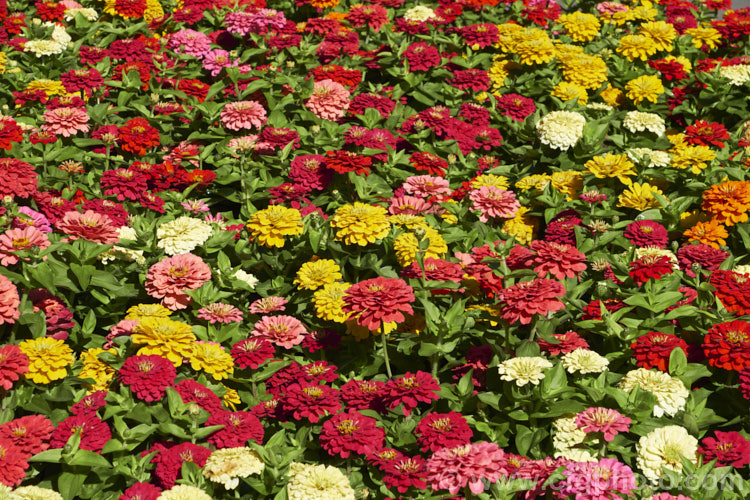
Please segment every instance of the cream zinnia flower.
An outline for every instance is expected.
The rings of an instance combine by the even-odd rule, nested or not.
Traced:
[[[63,496],[53,490],[31,485],[33,486],[25,486],[17,488],[13,491],[11,498],[14,500],[63,500]]]
[[[619,388],[626,392],[630,393],[636,386],[640,386],[640,388],[653,394],[656,399],[656,404],[653,411],[654,416],[660,417],[666,414],[673,417],[677,412],[684,409],[689,392],[682,381],[658,370],[649,370],[642,368],[628,372],[619,383]]]
[[[664,167],[670,164],[671,159],[669,153],[663,151],[655,150],[648,148],[632,148],[626,151],[628,157],[632,160],[638,162],[643,161],[647,155],[649,159],[649,168],[658,167]]]
[[[264,464],[257,452],[250,448],[246,447],[238,447],[236,448],[226,448],[217,450],[212,453],[207,460],[202,472],[203,475],[214,482],[223,484],[226,489],[235,489],[239,484],[239,478],[245,478],[252,474],[260,474],[263,470]]]
[[[517,357],[505,361],[497,367],[503,381],[515,381],[517,386],[521,387],[529,383],[536,385],[545,377],[543,370],[552,368],[553,364],[543,357]]]
[[[355,500],[355,493],[346,476],[338,469],[332,466],[306,464],[294,462],[290,465],[290,478],[287,486],[288,500]]]
[[[593,373],[600,373],[609,366],[609,360],[594,351],[583,348],[579,348],[562,356],[562,363],[568,373],[572,374],[578,372],[582,374]]]
[[[637,464],[643,473],[645,477],[653,481],[657,480],[663,476],[662,467],[681,473],[683,467],[681,455],[697,465],[697,456],[698,440],[689,434],[685,428],[673,425],[655,429],[645,436],[641,437],[636,447],[637,451]]]
[[[659,136],[664,135],[666,128],[664,118],[658,114],[636,111],[629,111],[623,120],[622,124],[625,129],[632,133],[642,132],[647,130]]]
[[[410,21],[426,21],[432,19],[436,17],[435,11],[426,6],[420,5],[416,5],[408,10],[404,13],[403,18]]]
[[[210,225],[200,220],[184,216],[163,224],[157,230],[156,235],[158,239],[157,247],[163,248],[167,255],[171,255],[182,254],[190,252],[207,241],[212,234],[213,230]]]
[[[116,259],[120,259],[131,262],[136,262],[144,266],[146,262],[143,250],[135,250],[126,248],[121,246],[115,245],[110,249],[99,254],[98,258],[102,263],[106,264]],[[128,226],[123,226],[117,229],[119,235],[119,239],[133,240],[133,241],[137,240],[137,235],[135,230]]]
[[[536,128],[541,142],[555,149],[566,150],[575,145],[582,136],[586,120],[584,116],[577,112],[563,111],[554,111],[543,117],[537,124]]]
[[[739,64],[741,65],[727,66],[722,66],[719,70],[719,74],[720,76],[729,80],[730,85],[738,86],[742,86],[750,80],[750,65],[746,64]]]
[[[559,452],[565,451],[585,441],[587,433],[578,427],[575,422],[577,416],[569,417],[561,417],[553,421],[553,434],[552,439],[554,448]]]
[[[253,289],[258,283],[258,279],[252,274],[248,273],[241,269],[234,272],[234,279],[245,282],[247,284]]]
[[[168,490],[162,492],[157,498],[157,500],[212,500],[212,497],[199,488],[189,485],[179,484]]]

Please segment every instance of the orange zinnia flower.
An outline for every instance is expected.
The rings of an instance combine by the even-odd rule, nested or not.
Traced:
[[[723,245],[726,245],[726,241],[724,238],[729,237],[725,227],[715,219],[713,219],[706,222],[697,222],[694,226],[683,233],[691,241],[697,241],[715,248],[719,248]]]
[[[703,192],[703,200],[702,209],[712,214],[714,219],[723,224],[730,226],[749,220],[747,212],[750,210],[750,182],[746,181],[729,181],[715,185]]]

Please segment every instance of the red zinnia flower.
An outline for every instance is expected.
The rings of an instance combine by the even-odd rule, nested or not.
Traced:
[[[325,161],[325,166],[341,174],[349,172],[354,172],[358,175],[362,175],[369,176],[372,161],[370,157],[342,150],[336,151],[327,151],[327,157]]]
[[[469,69],[465,70],[457,70],[453,72],[453,78],[449,80],[449,84],[459,89],[468,89],[474,92],[480,92],[489,90],[491,81],[486,71],[477,69]]]
[[[109,196],[116,196],[119,201],[129,200],[134,201],[139,200],[147,189],[148,178],[143,174],[133,170],[127,169],[106,170],[102,175],[100,181],[100,185],[104,189],[103,194]]]
[[[728,370],[741,371],[746,368],[750,368],[750,323],[739,320],[713,325],[704,338],[702,346],[710,365]]]
[[[427,473],[424,460],[421,456],[405,457],[387,463],[383,469],[385,473],[383,480],[384,484],[390,488],[395,488],[399,493],[403,493],[407,492],[409,488],[413,487],[417,489],[423,490],[427,488],[425,480]]]
[[[740,372],[739,381],[742,394],[745,399],[750,399],[750,368],[746,368]]]
[[[220,411],[211,415],[205,423],[205,426],[219,425],[225,425],[225,427],[211,434],[206,440],[213,444],[218,448],[224,448],[243,447],[251,440],[259,444],[263,444],[264,432],[263,425],[257,417],[250,412],[244,411],[228,412],[230,411]]]
[[[654,246],[660,248],[665,248],[669,240],[667,230],[660,224],[651,220],[640,220],[632,222],[628,225],[623,235],[630,240],[631,243],[639,247],[650,246]]]
[[[60,76],[60,80],[68,93],[73,93],[85,90],[90,91],[102,87],[104,81],[99,71],[94,68],[83,68],[70,70]]]
[[[175,389],[181,397],[184,403],[196,402],[202,408],[212,414],[222,410],[221,401],[219,397],[208,388],[192,379],[184,379],[175,386]]]
[[[489,46],[499,41],[499,31],[496,25],[488,23],[476,24],[463,27],[458,29],[458,31],[468,46],[477,45],[481,48]]]
[[[368,454],[383,447],[385,433],[383,429],[376,427],[377,420],[363,415],[356,411],[348,411],[334,416],[323,424],[319,438],[322,446],[330,455],[334,456],[338,455],[342,458],[349,458],[351,453],[360,454]]]
[[[674,348],[679,347],[687,356],[688,350],[688,346],[686,342],[675,335],[656,332],[650,332],[646,335],[641,336],[630,346],[634,353],[637,366],[647,369],[656,368],[661,371],[666,372],[668,369],[670,355]]]
[[[715,295],[729,312],[733,312],[739,315],[745,315],[750,314],[750,274],[738,273],[732,271],[722,270],[716,270],[711,275],[708,282],[716,288]]]
[[[116,0],[114,7],[115,11],[124,18],[139,18],[143,16],[147,6],[147,0]]]
[[[454,412],[450,412],[445,414],[435,413],[428,414],[422,418],[416,427],[415,432],[418,436],[417,440],[424,452],[430,451],[434,452],[447,447],[451,448],[469,443],[473,435],[473,433],[466,420],[460,413]]]
[[[80,400],[72,406],[70,410],[73,415],[78,415],[86,413],[95,414],[99,408],[106,406],[106,396],[109,391],[101,390],[86,395]]]
[[[236,365],[240,368],[245,369],[247,368],[256,369],[267,360],[273,357],[275,353],[275,349],[272,343],[262,339],[256,338],[251,339],[246,339],[236,343],[232,348],[230,352]]]
[[[167,359],[157,355],[135,355],[126,359],[119,371],[119,376],[122,383],[130,387],[137,398],[146,401],[157,401],[162,399],[166,392],[166,388],[173,385],[176,375],[176,370],[172,362]]]
[[[372,380],[359,380],[351,379],[341,387],[341,395],[347,406],[358,410],[371,409],[377,411],[383,408],[382,395],[386,384],[384,382]]]
[[[558,299],[566,293],[566,287],[558,281],[545,278],[541,278],[530,281],[521,282],[502,290],[498,295],[503,304],[501,317],[510,323],[518,321],[522,324],[530,324],[534,313],[545,317],[548,313],[558,311],[566,306]]]
[[[28,373],[29,364],[29,360],[27,355],[21,351],[19,347],[15,345],[5,345],[0,348],[0,386],[7,391],[11,389],[15,381],[19,380],[21,374]]]
[[[162,490],[158,487],[150,483],[139,482],[134,484],[125,490],[118,500],[157,500]]]
[[[693,269],[693,264],[699,264],[702,270],[713,271],[717,270],[726,259],[731,255],[723,250],[700,243],[698,244],[686,245],[678,249],[677,256],[680,267],[688,276],[695,277],[696,275]]]
[[[339,391],[330,387],[323,385],[318,385],[304,381],[300,383],[295,383],[288,386],[283,401],[284,408],[291,411],[294,419],[299,420],[303,418],[307,418],[313,423],[317,423],[322,416],[327,412],[331,414],[337,413],[341,408],[340,396]]]
[[[586,256],[574,247],[569,245],[552,243],[541,240],[536,240],[531,243],[530,249],[537,253],[532,255],[526,260],[526,265],[533,268],[540,278],[546,277],[548,273],[553,275],[556,279],[561,280],[568,278],[573,278],[586,269]]]
[[[346,19],[352,27],[361,27],[366,25],[378,33],[382,27],[388,23],[388,11],[381,5],[366,5],[356,4],[351,7]]]
[[[31,456],[36,454],[49,448],[49,441],[54,429],[51,421],[46,417],[42,415],[30,415],[15,419],[0,426],[0,441],[11,443],[17,448],[20,453],[26,456]]]
[[[26,476],[26,470],[29,466],[26,459],[27,458],[19,449],[6,439],[0,438],[0,483],[10,487],[16,486],[20,484]]]
[[[22,198],[27,198],[37,192],[37,186],[38,178],[34,169],[29,163],[13,158],[0,158],[0,197],[8,197],[13,198],[16,196]]]
[[[730,137],[727,130],[723,125],[719,123],[697,120],[694,125],[687,127],[685,131],[685,139],[690,144],[708,146],[714,145],[720,148],[725,148],[724,140],[728,140]]]
[[[428,281],[448,281],[460,283],[464,274],[461,264],[451,262],[437,258],[428,257],[424,259],[423,263],[424,269],[420,268],[418,263],[414,262],[401,271],[401,276],[406,278],[415,279],[419,279],[423,277]]]
[[[417,371],[416,375],[408,371],[404,376],[394,379],[390,379],[383,390],[383,396],[388,408],[394,409],[403,403],[403,411],[406,416],[410,415],[412,410],[418,406],[418,402],[429,403],[433,400],[440,399],[437,393],[441,390],[438,382],[431,374],[421,371]]]
[[[14,119],[8,117],[0,119],[0,148],[11,150],[13,142],[22,142],[23,138],[22,129],[19,127]]]
[[[130,152],[141,156],[146,154],[146,150],[159,145],[159,133],[157,129],[149,125],[148,120],[142,117],[138,117],[127,121],[126,124],[118,129],[119,134],[118,141],[124,151]]]
[[[342,311],[351,314],[351,319],[356,318],[358,324],[366,327],[373,332],[380,328],[381,323],[395,322],[400,323],[406,319],[403,313],[413,314],[413,310],[410,304],[415,300],[413,289],[402,280],[397,278],[388,278],[378,277],[360,282],[347,289],[343,298],[345,304]]]
[[[657,280],[666,275],[673,273],[674,271],[670,257],[662,255],[647,255],[637,260],[630,263],[631,270],[629,274],[633,279],[635,284],[640,286],[646,283],[649,279],[653,278]]]
[[[441,177],[445,176],[446,171],[449,166],[448,162],[431,153],[425,152],[416,152],[411,155],[409,159],[410,164],[418,171],[428,172],[429,175]]]
[[[715,438],[707,437],[703,439],[698,451],[705,456],[703,462],[708,462],[714,459],[717,459],[716,467],[732,466],[739,469],[750,463],[750,441],[736,431],[726,432],[714,431]]]
[[[155,451],[157,452],[151,460],[151,463],[157,463],[154,473],[159,484],[165,488],[170,488],[174,486],[177,480],[181,478],[181,472],[183,463],[188,462],[192,462],[199,468],[204,466],[208,458],[211,454],[211,450],[202,446],[187,442],[175,445],[174,443],[157,443],[150,449],[143,452],[142,456],[147,455]]]
[[[111,431],[108,425],[94,414],[82,414],[69,417],[58,424],[51,437],[50,444],[50,448],[62,448],[74,433],[80,431],[81,435],[80,448],[86,450],[93,451],[99,454],[104,446],[111,438]]]
[[[576,349],[581,348],[589,349],[589,345],[586,340],[581,337],[574,331],[568,331],[562,334],[552,334],[553,337],[559,341],[559,343],[553,344],[541,338],[537,339],[537,343],[538,343],[542,352],[545,352],[553,356],[561,354],[566,354]]]
[[[440,65],[441,57],[439,50],[435,47],[424,42],[414,42],[403,52],[403,57],[410,64],[408,68],[410,72],[417,71],[427,71],[432,68]]]
[[[497,106],[504,111],[504,115],[509,117],[517,121],[522,121],[536,110],[535,102],[531,99],[517,94],[505,94],[497,99]]]

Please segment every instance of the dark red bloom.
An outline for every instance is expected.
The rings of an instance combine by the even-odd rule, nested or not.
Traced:
[[[409,161],[412,166],[418,171],[426,172],[430,175],[435,176],[444,177],[449,166],[448,162],[429,152],[415,152],[410,156]]]
[[[576,246],[575,226],[580,226],[583,222],[576,211],[568,209],[561,212],[557,215],[549,222],[545,231],[544,240]]]
[[[746,315],[750,314],[750,275],[726,270],[717,270],[712,272],[708,282],[715,287],[715,294],[727,311],[736,313],[738,315]]]
[[[370,157],[342,150],[327,151],[327,157],[325,161],[325,166],[341,174],[349,172],[354,172],[358,175],[362,175],[369,176],[372,161]]]
[[[315,330],[306,335],[301,345],[311,353],[321,350],[337,349],[340,348],[341,335],[333,330],[325,329],[321,330]],[[306,215],[302,212],[303,217]]]
[[[65,88],[68,93],[75,93],[81,91],[90,91],[98,89],[102,87],[104,81],[102,76],[99,71],[94,68],[83,68],[81,69],[73,69],[61,75],[60,79]]]
[[[629,224],[623,234],[634,245],[639,247],[650,246],[661,248],[666,248],[667,244],[669,240],[667,230],[663,225],[651,220],[638,220]]]
[[[306,380],[315,383],[330,383],[337,379],[339,376],[336,372],[337,367],[334,365],[330,365],[325,361],[318,361],[302,366],[301,369],[302,373]]]
[[[372,331],[378,330],[382,323],[395,322],[400,323],[406,319],[403,313],[414,314],[411,304],[415,299],[413,289],[402,280],[397,278],[388,278],[379,277],[372,279],[368,279],[354,285],[347,289],[343,298],[345,304],[342,311],[350,314],[351,319],[356,319],[358,324],[366,327]]]
[[[157,500],[162,490],[158,487],[150,483],[141,482],[137,482],[125,490],[118,500]]]
[[[678,249],[677,256],[680,267],[688,276],[695,277],[696,275],[693,269],[694,264],[699,264],[702,270],[713,271],[717,270],[726,259],[730,257],[730,254],[722,250],[705,244],[700,243],[698,244],[686,245]]]
[[[72,406],[70,410],[73,415],[88,414],[96,414],[99,408],[106,406],[106,399],[107,391],[101,390],[100,391],[96,391],[85,396],[79,401]]]
[[[127,121],[125,125],[118,128],[119,133],[118,142],[122,150],[142,156],[146,154],[146,150],[159,145],[159,133],[157,129],[149,125],[148,120],[142,117],[138,117]]]
[[[488,75],[486,71],[477,69],[468,69],[466,70],[457,70],[453,72],[453,78],[449,80],[450,85],[459,89],[466,90],[471,90],[474,92],[488,91],[491,83]]]
[[[150,449],[143,452],[142,457],[156,451],[156,453],[150,463],[157,463],[154,473],[160,486],[166,489],[172,488],[181,477],[181,471],[183,463],[188,462],[195,463],[199,468],[204,466],[212,451],[207,448],[188,442],[177,444],[167,442],[165,443],[157,443]]]
[[[607,299],[603,301],[599,300],[591,301],[588,305],[584,307],[584,313],[581,318],[583,320],[602,320],[601,306],[603,305],[606,311],[612,313],[627,306],[622,301],[615,299]]]
[[[559,341],[559,343],[553,344],[541,338],[537,339],[537,343],[538,343],[542,352],[545,352],[553,356],[569,353],[576,349],[581,348],[589,349],[589,345],[587,341],[581,337],[575,331],[568,331],[562,334],[552,334],[553,337]]]
[[[244,447],[248,441],[254,441],[259,444],[263,444],[264,432],[263,425],[253,413],[245,411],[237,411],[233,412],[225,411],[220,411],[211,415],[204,426],[225,425],[225,427],[211,434],[206,440],[219,448]]]
[[[721,148],[725,147],[724,140],[728,140],[730,137],[726,128],[720,123],[697,120],[694,125],[687,127],[685,131],[685,138],[688,143],[693,145],[714,146]]]
[[[630,346],[633,351],[637,366],[647,369],[656,368],[661,371],[668,372],[670,354],[674,349],[679,347],[687,356],[688,352],[688,344],[682,339],[675,335],[656,332],[651,332],[641,336]]]
[[[16,486],[20,484],[26,476],[26,471],[29,466],[27,460],[27,456],[9,441],[0,437],[0,483],[10,487]]]
[[[29,163],[13,158],[0,158],[0,197],[21,198],[27,198],[37,192],[37,187],[38,177],[34,169]]]
[[[441,60],[441,56],[439,50],[435,47],[424,42],[415,42],[408,46],[404,52],[403,57],[409,64],[409,71],[427,71],[432,68],[440,66]]]
[[[122,383],[130,387],[137,398],[146,401],[157,401],[162,399],[166,392],[166,388],[173,386],[176,375],[176,370],[172,362],[158,355],[135,355],[126,359],[119,371],[119,377]]]
[[[208,388],[192,379],[186,379],[176,384],[175,389],[180,395],[184,403],[195,402],[202,408],[212,414],[222,410],[221,401],[219,397]]]
[[[249,368],[256,369],[266,361],[274,356],[275,352],[275,348],[271,343],[261,339],[246,339],[234,344],[230,352],[236,365],[243,369]]]
[[[481,48],[489,46],[499,42],[499,31],[496,25],[488,23],[476,24],[463,27],[457,30],[460,34],[468,46],[477,45]]]
[[[358,410],[370,409],[378,411],[384,408],[382,398],[385,383],[380,381],[370,380],[359,380],[351,379],[341,387],[341,395],[347,406]]]
[[[739,320],[714,325],[709,329],[702,344],[703,350],[710,365],[727,370],[741,371],[750,367],[750,323]]]
[[[430,413],[424,416],[416,426],[415,432],[418,436],[417,440],[420,445],[423,452],[432,451],[434,452],[447,447],[451,448],[469,443],[473,435],[473,433],[466,420],[460,413],[453,412],[443,414],[437,413]]]
[[[750,442],[746,438],[736,431],[726,432],[714,431],[715,438],[706,437],[702,440],[701,445],[698,450],[704,456],[703,463],[708,462],[712,460],[717,459],[716,467],[720,467],[731,466],[739,469],[750,463]]]
[[[386,447],[372,453],[367,457],[367,461],[371,463],[383,472],[389,464],[394,463],[406,457],[401,451]]]
[[[679,61],[673,60],[672,61],[666,60],[659,60],[653,61],[649,60],[648,65],[660,72],[663,77],[668,81],[675,80],[681,80],[687,77],[688,75],[683,66]]]
[[[36,454],[49,448],[49,441],[54,429],[51,421],[46,417],[42,415],[30,415],[15,419],[9,422],[0,425],[0,441],[10,443],[17,448],[19,452],[25,456],[31,456]]]
[[[357,4],[350,7],[349,12],[347,16],[347,20],[351,26],[358,27],[367,26],[377,32],[388,22],[388,12],[382,5],[367,5]]]
[[[337,414],[323,424],[319,438],[322,446],[331,456],[339,456],[344,459],[349,458],[351,453],[365,455],[382,448],[385,437],[385,430],[376,427],[377,420],[371,417],[367,417],[356,411],[349,411]]]
[[[348,112],[352,114],[359,115],[364,114],[366,109],[376,109],[383,118],[388,118],[395,108],[396,102],[389,98],[376,93],[363,93],[361,94],[357,94],[352,100]]]
[[[300,141],[298,132],[287,128],[276,128],[267,126],[262,129],[259,142],[265,142],[271,144],[273,149],[283,149],[288,143],[293,143],[292,149],[296,149],[300,147]]]
[[[79,50],[78,56],[82,64],[94,65],[101,61],[110,54],[107,48],[90,46],[81,46]]]
[[[105,444],[112,438],[111,431],[108,425],[94,414],[88,413],[72,416],[67,418],[58,424],[51,437],[50,444],[50,448],[62,448],[74,433],[80,431],[81,435],[80,448],[86,450],[92,451],[100,453]]]
[[[630,263],[631,270],[629,274],[633,279],[636,285],[641,286],[651,279],[657,280],[666,275],[674,273],[674,271],[670,257],[662,255],[647,255]]]
[[[401,458],[390,462],[385,465],[384,470],[385,475],[383,479],[384,484],[390,488],[394,488],[400,493],[406,493],[411,487],[421,490],[428,488],[425,481],[427,473],[424,460],[421,456],[408,457],[404,456]]]
[[[128,200],[133,201],[140,199],[143,193],[147,188],[147,177],[136,171],[122,168],[122,169],[109,170],[104,172],[101,177],[100,182],[104,195],[111,196],[115,196],[120,201]]]
[[[472,370],[472,382],[476,390],[481,390],[485,388],[486,378],[486,373],[493,355],[492,346],[488,345],[472,346],[467,350],[465,355],[466,363],[452,369],[453,374],[452,379],[457,382],[470,370]]]
[[[437,380],[429,373],[421,371],[417,371],[416,375],[408,371],[404,376],[389,380],[383,390],[383,396],[388,408],[393,409],[403,404],[403,411],[406,416],[410,415],[412,410],[417,407],[420,402],[429,403],[433,400],[439,399],[440,387]]]
[[[338,412],[341,408],[340,394],[338,390],[332,388],[324,385],[319,385],[303,381],[300,383],[295,383],[288,386],[283,401],[283,405],[285,409],[291,412],[294,419],[299,421],[306,417],[311,423],[316,423],[327,413],[334,414]]]
[[[750,368],[746,368],[740,372],[739,380],[740,388],[742,394],[745,399],[750,399]]]
[[[90,210],[105,215],[110,218],[110,219],[116,227],[128,225],[128,216],[131,215],[127,212],[122,204],[110,200],[96,199],[86,200],[81,206],[81,211],[84,212]]]
[[[362,75],[360,71],[355,69],[349,69],[339,65],[324,65],[313,68],[311,71],[314,81],[321,81],[327,79],[332,80],[342,85],[350,87],[351,92],[355,90],[361,81]]]
[[[21,374],[28,373],[29,363],[29,359],[27,355],[21,351],[19,347],[11,344],[0,347],[0,386],[7,391],[11,389],[15,381],[19,380]]]
[[[204,102],[207,96],[210,87],[211,86],[201,81],[196,79],[181,79],[176,89],[183,92],[189,96],[195,97],[200,102]]]

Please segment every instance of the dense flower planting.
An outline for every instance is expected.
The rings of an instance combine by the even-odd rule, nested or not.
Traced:
[[[439,499],[744,499],[750,497],[750,124],[748,120],[750,9],[732,10],[729,0],[594,1],[538,0],[282,0],[0,0],[0,497],[14,499],[189,500],[235,498],[288,500]]]

